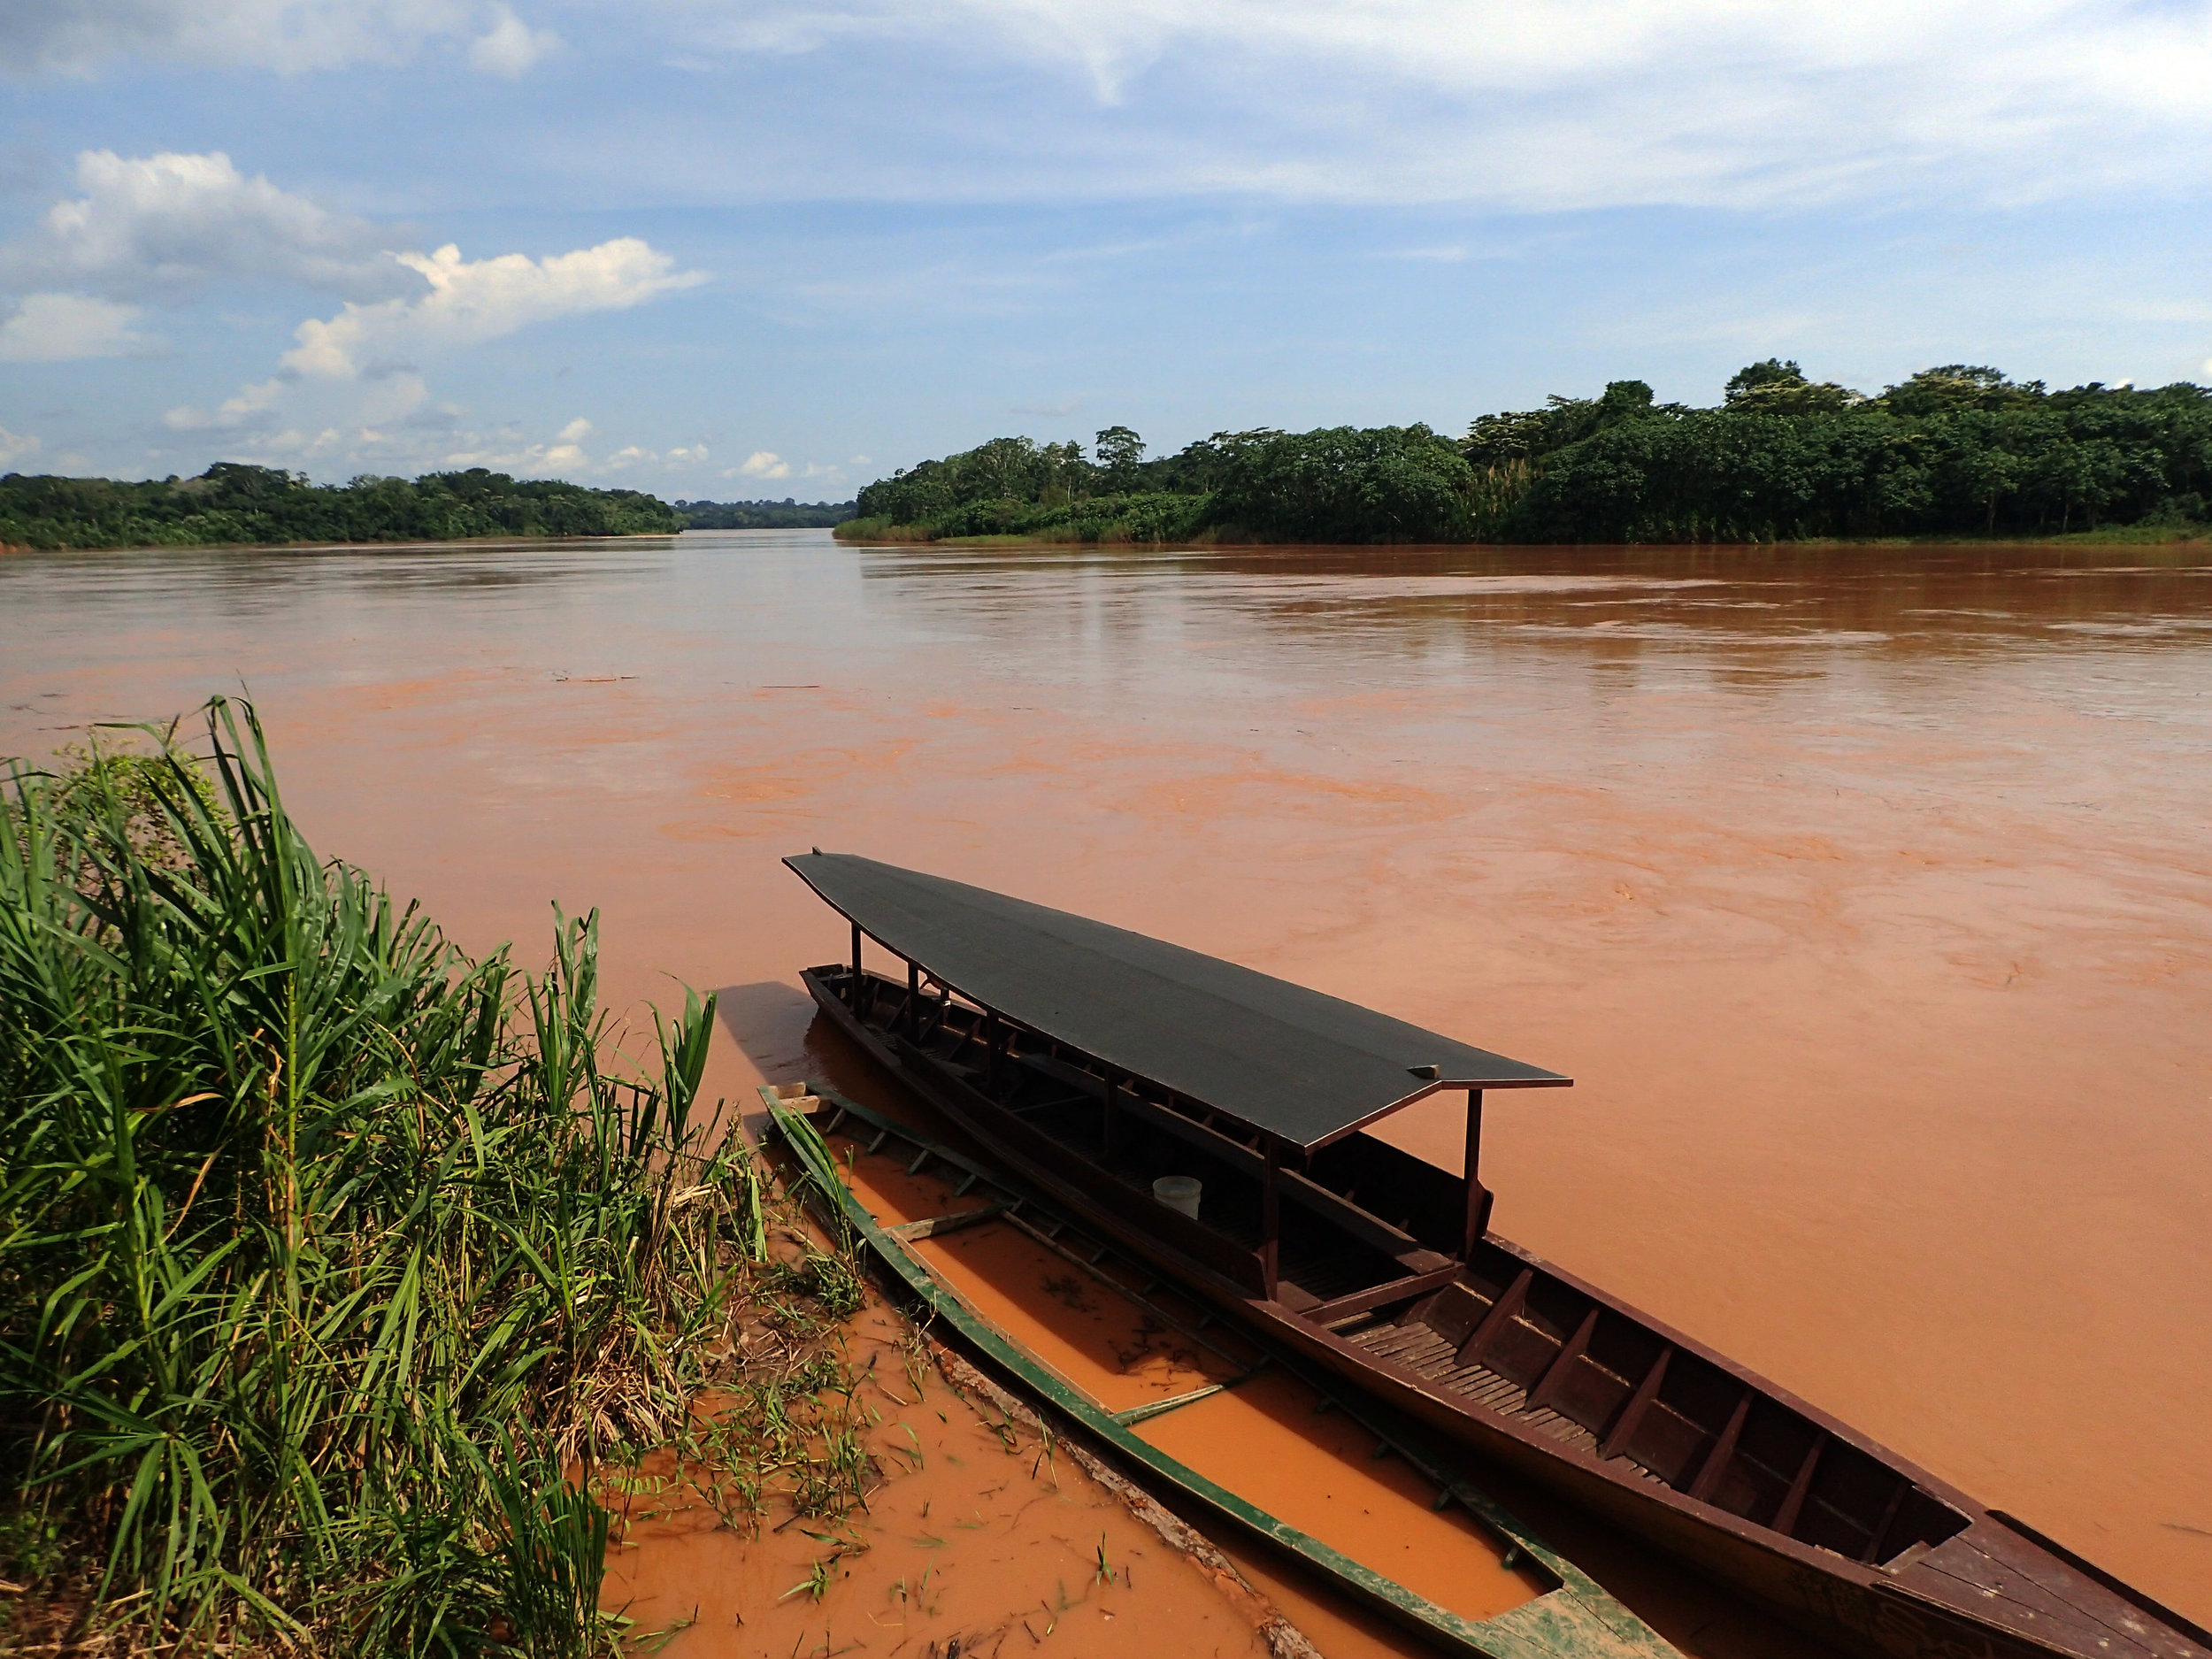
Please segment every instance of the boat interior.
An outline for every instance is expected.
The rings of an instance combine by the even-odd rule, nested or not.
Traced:
[[[1491,1413],[1750,1524],[1864,1564],[1904,1565],[1964,1530],[1970,1520],[1902,1473],[1724,1365],[1672,1339],[1640,1317],[1486,1235],[1463,1252],[1468,1196],[1462,1179],[1360,1130],[1282,1165],[1278,1175],[1279,1223],[1274,1301],[1473,1414]],[[856,996],[851,969],[832,964],[809,972],[870,1027],[911,1048],[999,1107],[1008,1143],[1070,1179],[1144,1229],[1260,1295],[1266,1157],[1258,1132],[1148,1081],[1124,1077],[1039,1033],[1001,1021],[942,987],[863,972]],[[1173,1174],[1201,1180],[1200,1214],[1194,1222],[1153,1200],[1152,1181]]]

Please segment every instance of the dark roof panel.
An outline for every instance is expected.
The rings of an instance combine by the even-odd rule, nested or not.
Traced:
[[[813,853],[784,860],[826,902],[898,956],[914,962],[969,999],[1135,1077],[1162,1085],[1297,1146],[1314,1147],[1442,1087],[1560,1086],[1570,1079],[1262,973],[1148,937],[964,884],[849,855]]]

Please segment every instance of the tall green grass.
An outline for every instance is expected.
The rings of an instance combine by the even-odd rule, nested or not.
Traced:
[[[596,1606],[610,1520],[590,1489],[594,1465],[683,1437],[710,1348],[731,1330],[733,1284],[768,1255],[761,1187],[742,1150],[717,1151],[696,1108],[713,1008],[690,995],[641,1071],[615,1058],[596,999],[596,918],[559,918],[550,968],[523,976],[503,952],[472,961],[355,868],[319,859],[286,811],[252,709],[218,699],[206,708],[204,757],[104,757],[64,778],[14,764],[0,785],[0,1495],[18,1577],[127,1644],[250,1643],[350,1653],[575,1655],[603,1649],[613,1630]]]

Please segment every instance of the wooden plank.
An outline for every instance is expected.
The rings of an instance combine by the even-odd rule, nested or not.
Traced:
[[[1789,1489],[1770,1524],[1772,1529],[1786,1537],[1791,1535],[1801,1513],[1822,1455],[1831,1437],[1817,1432],[1816,1437],[1803,1458]]]
[[[1223,1392],[1230,1385],[1217,1383],[1159,1401],[1148,1403],[1113,1413],[1113,1420],[1125,1427],[1133,1425]]]
[[[995,1203],[972,1210],[924,1218],[887,1227],[884,1230],[892,1237],[903,1240],[911,1240],[934,1237],[995,1218],[1008,1209],[1004,1203]]]
[[[1393,1334],[1365,1346],[1368,1352],[1379,1358],[1400,1359],[1405,1355],[1421,1350],[1423,1344],[1418,1334],[1397,1327],[1387,1327]]]
[[[1545,1405],[1565,1383],[1573,1366],[1588,1347],[1601,1312],[1601,1306],[1594,1302],[1575,1332],[1562,1347],[1558,1354],[1530,1389],[1529,1407]]]
[[[1882,1546],[1908,1493],[1912,1489],[1912,1483],[1899,1476],[1897,1484],[1878,1521],[1870,1533],[1865,1548],[1860,1558],[1863,1562],[1870,1563],[1879,1560]]]
[[[1533,1269],[1524,1267],[1508,1289],[1502,1292],[1459,1350],[1457,1359],[1462,1365],[1478,1362],[1488,1345],[1525,1303],[1526,1295],[1533,1279]]]
[[[1314,1324],[1326,1325],[1395,1301],[1409,1300],[1455,1281],[1460,1269],[1455,1264],[1381,1284],[1328,1301],[1305,1310],[1302,1317]]]
[[[1992,1519],[2107,1590],[2154,1617],[2170,1624],[2208,1648],[2212,1648],[2212,1631],[2182,1616],[2004,1510],[1995,1509],[1986,1511]],[[1984,1549],[1994,1558],[1999,1558],[1997,1552]]]
[[[1740,1398],[1725,1426],[1709,1451],[1687,1495],[1699,1502],[1707,1502],[1717,1486],[1727,1464],[1732,1458],[1755,1391],[1747,1388]]]
[[[1601,1442],[1599,1450],[1600,1458],[1610,1458],[1621,1453],[1630,1442],[1645,1413],[1655,1397],[1664,1379],[1673,1348],[1663,1348]]]

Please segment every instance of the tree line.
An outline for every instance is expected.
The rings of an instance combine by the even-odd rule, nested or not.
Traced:
[[[133,546],[454,540],[482,536],[588,537],[677,533],[686,526],[678,512],[653,495],[634,490],[593,488],[557,480],[521,480],[481,468],[429,473],[414,480],[364,475],[341,486],[319,486],[302,473],[238,463],[218,463],[196,478],[137,481],[9,474],[0,478],[0,545],[37,549],[79,549]]]
[[[855,502],[800,503],[787,497],[780,502],[766,500],[719,503],[707,500],[678,500],[673,506],[687,529],[726,529],[831,527],[856,516]]]
[[[1079,444],[1003,438],[897,472],[861,490],[847,534],[936,538],[1003,534],[1072,541],[1176,541],[1211,537],[1294,541],[1747,541],[1834,537],[2039,536],[2116,526],[2203,523],[2212,473],[2212,389],[2185,382],[2152,389],[2094,383],[2055,392],[1985,366],[1954,365],[1923,371],[1873,396],[1806,376],[1796,362],[1769,358],[1738,372],[1714,408],[1659,403],[1644,381],[1615,380],[1598,397],[1551,396],[1541,408],[1481,416],[1455,441],[1423,426],[1217,433],[1172,455],[1147,460],[1142,438],[1124,426],[1100,432],[1088,457]]]

